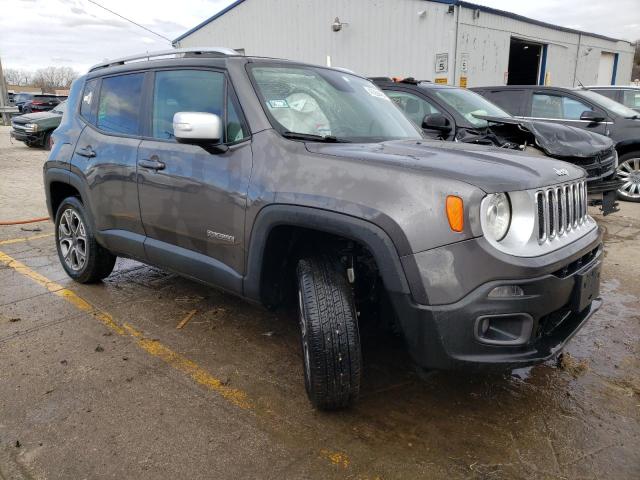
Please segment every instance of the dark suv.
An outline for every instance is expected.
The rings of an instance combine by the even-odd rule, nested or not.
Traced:
[[[573,127],[540,121],[517,119],[480,95],[467,89],[421,81],[408,78],[398,81],[383,77],[372,79],[415,123],[423,128],[425,135],[437,139],[497,146],[510,149],[522,150],[535,155],[552,157],[578,165],[587,171],[588,190],[590,205],[600,205],[604,215],[617,211],[616,190],[623,184],[616,176],[617,156],[612,140],[605,136]]]
[[[14,101],[15,99],[15,104],[18,108],[19,112],[23,113],[42,112],[51,110],[59,104],[62,100],[55,95],[24,93],[15,94]]]
[[[549,121],[573,126],[608,136],[614,141],[619,160],[618,173],[624,182],[618,191],[619,198],[629,201],[640,202],[640,114],[611,99],[585,88],[571,88],[536,86],[496,86],[473,89],[515,116],[529,119]]]
[[[632,86],[608,85],[610,86],[588,86],[583,88],[596,92],[640,113],[640,87]]]
[[[412,358],[424,368],[515,367],[530,365],[554,357],[599,307],[599,274],[603,257],[601,230],[587,213],[585,171],[568,163],[485,146],[427,141],[390,99],[369,80],[341,70],[280,60],[241,56],[228,49],[170,51],[159,57],[145,55],[98,64],[73,84],[62,124],[54,133],[54,144],[43,170],[48,209],[55,222],[55,240],[60,262],[70,277],[82,283],[98,281],[111,273],[117,255],[162,267],[270,307],[291,304],[298,308],[306,391],[317,408],[338,408],[350,404],[358,395],[362,369],[359,327],[378,320],[396,320]]]

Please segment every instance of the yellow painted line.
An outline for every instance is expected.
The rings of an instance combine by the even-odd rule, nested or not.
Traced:
[[[176,327],[176,329],[182,329],[193,317],[197,312],[197,310],[192,310],[182,319]]]
[[[197,383],[216,393],[234,405],[242,409],[251,410],[255,409],[253,402],[249,399],[247,393],[240,389],[230,387],[221,380],[213,376],[197,364],[156,340],[145,338],[144,334],[128,323],[120,324],[115,321],[111,315],[97,308],[72,291],[38,273],[19,261],[0,251],[0,263],[5,265],[38,284],[46,288],[52,293],[64,299],[78,309],[92,316],[119,335],[132,337],[140,348],[152,356],[161,360],[174,369],[187,375]],[[348,469],[351,461],[347,453],[321,449],[320,456],[338,469]]]
[[[0,262],[48,289],[52,293],[64,299],[78,309],[92,316],[119,335],[128,335],[134,337],[138,346],[149,354],[162,360],[173,368],[187,374],[196,382],[217,393],[230,402],[243,409],[251,409],[252,405],[246,393],[241,390],[227,386],[223,381],[214,377],[194,362],[175,352],[158,341],[148,339],[144,337],[143,333],[128,324],[120,325],[113,319],[111,315],[95,307],[72,291],[36,272],[17,260],[0,251]]]
[[[0,241],[0,245],[5,245],[26,242],[38,239],[50,237],[54,235],[54,233],[46,233],[44,234],[39,234],[28,237],[26,237],[4,240]]]

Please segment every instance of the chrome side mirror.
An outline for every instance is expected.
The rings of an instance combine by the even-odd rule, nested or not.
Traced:
[[[180,143],[205,144],[215,144],[220,142],[223,136],[222,122],[219,116],[215,114],[203,112],[176,112],[173,118],[173,129],[176,140]]]

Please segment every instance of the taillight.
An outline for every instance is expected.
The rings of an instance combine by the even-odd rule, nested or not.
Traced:
[[[44,105],[44,102],[36,101],[32,101],[32,103],[31,101],[32,105]]]

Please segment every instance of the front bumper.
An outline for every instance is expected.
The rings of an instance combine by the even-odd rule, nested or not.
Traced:
[[[16,140],[28,143],[36,143],[40,141],[42,136],[41,133],[35,133],[27,132],[24,130],[20,130],[13,128],[10,132],[10,136]]]
[[[536,364],[555,357],[591,316],[600,308],[601,300],[597,297],[579,311],[575,298],[578,291],[578,282],[584,272],[598,270],[603,259],[602,234],[599,230],[596,239],[567,257],[565,262],[533,267],[521,276],[505,277],[485,282],[453,303],[440,305],[427,305],[416,303],[410,295],[390,294],[402,330],[410,353],[418,365],[424,368],[453,369],[485,368],[508,369]],[[478,321],[485,317],[499,317],[504,315],[530,318],[530,331],[519,345],[490,344],[478,336]],[[489,294],[496,286],[517,285],[525,292],[523,297],[490,298]]]

